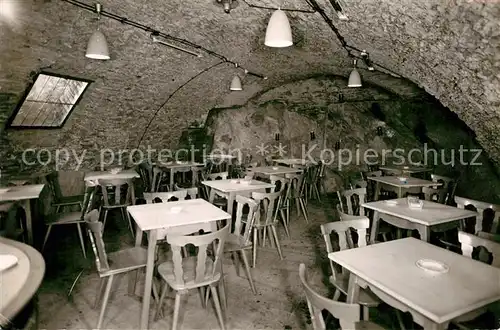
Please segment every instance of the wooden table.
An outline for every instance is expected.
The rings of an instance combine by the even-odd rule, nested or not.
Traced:
[[[240,183],[244,180],[234,179],[230,179],[226,180],[220,180],[202,181],[202,185],[203,184],[211,188],[210,192],[209,201],[211,203],[215,200],[216,192],[220,192],[221,195],[226,196],[228,201],[227,212],[232,215],[234,200],[235,202],[236,195],[242,195],[246,197],[251,197],[251,192],[264,192],[268,188],[275,188],[274,184],[264,182],[256,180],[252,180],[250,184],[246,184]]]
[[[45,185],[46,184],[37,184],[35,185],[27,185],[11,187],[8,191],[0,193],[0,202],[19,201],[20,205],[24,209],[26,216],[26,223],[28,238],[28,244],[33,245],[33,230],[32,219],[31,204],[31,200],[38,199]]]
[[[359,300],[359,289],[368,287],[382,300],[393,307],[405,312],[409,311],[412,315],[415,322],[427,329],[445,329],[450,321],[460,316],[500,300],[500,269],[413,238],[406,238],[353,249],[345,250],[328,254],[329,259],[350,271],[349,287],[346,302],[355,303]],[[449,272],[440,274],[432,273],[416,266],[416,262],[421,259],[430,259],[442,262],[449,267]]]
[[[395,199],[397,200],[368,202],[361,205],[364,209],[369,209],[374,210],[373,221],[371,227],[370,243],[374,243],[377,236],[379,223],[381,218],[386,222],[400,228],[411,230],[417,229],[422,240],[428,241],[430,237],[430,233],[431,229],[438,231],[445,231],[457,226],[457,221],[468,218],[477,216],[476,212],[429,201],[423,201],[423,208],[419,209],[409,208],[407,198]],[[391,201],[395,201],[397,205],[390,205]]]
[[[40,253],[33,248],[23,243],[0,237],[0,254],[12,254],[18,258],[18,264],[6,270],[0,272],[0,327],[9,325],[10,321],[16,316],[35,294],[42,281],[45,271],[45,263],[43,258]]]
[[[98,184],[98,180],[103,179],[127,179],[140,178],[140,175],[133,169],[129,169],[127,170],[123,170],[115,174],[113,174],[107,171],[99,171],[89,172],[85,174],[84,180],[87,186],[95,186]]]
[[[312,163],[311,161],[303,159],[295,158],[286,158],[282,159],[275,159],[272,161],[278,164],[282,164],[286,165],[290,167],[296,165],[302,165],[304,166]]]
[[[264,167],[261,167],[251,168],[251,171],[256,173],[260,173],[266,175],[274,175],[293,174],[300,173],[303,171],[300,169],[287,167],[279,166],[268,166]]]
[[[413,188],[417,188],[428,187],[432,187],[441,185],[442,184],[427,180],[411,177],[407,177],[405,182],[403,182],[396,176],[383,176],[381,177],[368,177],[368,179],[376,182],[375,194],[374,199],[377,200],[379,196],[380,192],[381,185],[392,186],[396,188],[397,192],[398,198],[403,197],[403,190],[407,190]]]
[[[391,171],[410,174],[421,173],[431,171],[431,169],[426,167],[412,165],[414,166],[387,164],[385,165],[381,165],[379,166],[379,170],[387,171]]]
[[[231,219],[231,215],[208,202],[202,199],[186,200],[173,202],[139,205],[126,207],[129,213],[137,224],[136,240],[135,245],[139,247],[142,243],[143,232],[149,232],[148,241],[148,254],[145,279],[145,284],[140,324],[140,329],[149,329],[149,313],[155,254],[155,249],[159,230],[179,226],[200,224],[200,229],[202,224],[221,220]],[[172,207],[183,207],[179,213],[171,213]]]
[[[221,172],[228,171],[229,169],[228,163],[233,161],[233,160],[238,158],[238,157],[234,155],[224,154],[211,154],[207,156],[207,160],[208,159],[212,161],[212,166],[214,165],[218,165],[220,166],[220,170]],[[212,170],[212,168],[210,168],[210,173]]]
[[[170,182],[169,187],[170,191],[174,191],[174,175],[178,170],[183,169],[194,167],[201,167],[206,165],[204,164],[191,161],[174,161],[176,162],[159,163],[156,165],[162,168],[166,169],[170,171]]]

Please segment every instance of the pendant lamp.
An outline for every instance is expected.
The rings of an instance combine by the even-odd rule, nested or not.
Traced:
[[[350,74],[348,81],[348,87],[362,87],[362,84],[360,75],[356,68],[356,64],[357,62],[358,61],[354,60],[354,67]]]
[[[87,58],[103,60],[109,60],[110,58],[109,51],[106,39],[103,33],[99,29],[99,24],[96,32],[94,32],[90,38],[87,47],[86,56]],[[98,15],[98,22],[100,19],[101,5],[96,3],[96,11]]]
[[[293,45],[292,33],[291,29],[290,24],[286,15],[282,10],[278,9],[272,15],[268,23],[265,39],[265,45],[269,47],[273,47],[280,48],[288,47]]]
[[[243,90],[242,85],[242,83],[240,77],[237,75],[235,75],[232,80],[231,82],[230,89],[232,91],[239,91]]]

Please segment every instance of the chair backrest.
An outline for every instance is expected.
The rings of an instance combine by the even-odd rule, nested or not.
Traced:
[[[202,174],[203,172],[203,168],[199,166],[193,166],[191,167],[192,177],[192,186],[197,188],[200,182],[203,178]]]
[[[481,255],[480,256],[481,251],[480,250],[478,258],[480,261],[484,261],[495,267],[500,268],[500,244],[490,240],[483,238],[461,231],[459,231],[458,236],[459,241],[461,244],[462,255],[473,258],[474,248],[485,248],[489,254],[490,260],[482,260]]]
[[[236,199],[237,206],[236,217],[233,228],[231,229],[231,233],[240,237],[241,243],[246,246],[249,243],[250,239],[251,230],[257,214],[259,205],[255,200],[237,194]],[[243,213],[245,206],[248,206],[248,210],[247,217],[245,223],[243,223]]]
[[[367,181],[363,180],[353,180],[351,184],[353,189],[362,188],[367,188],[368,186],[368,185]]]
[[[163,169],[155,165],[152,169],[152,182],[150,186],[150,192],[157,192],[159,191],[162,179],[165,177],[166,173]]]
[[[456,196],[454,198],[456,204],[458,208],[464,209],[472,207],[477,211],[476,224],[475,232],[482,231],[495,234],[498,233],[500,213],[500,205],[497,205],[462,197]],[[482,228],[480,227],[482,224]]]
[[[144,187],[144,191],[152,192],[153,186],[153,167],[149,163],[143,162],[137,166],[137,170],[143,182]]]
[[[134,188],[133,183],[133,179],[99,179],[98,184],[101,188],[103,196],[104,207],[115,206],[126,206],[131,204],[132,189]],[[109,194],[111,190],[115,194]],[[125,187],[125,189],[121,188]]]
[[[45,176],[47,183],[47,184],[50,190],[51,195],[55,203],[61,200],[63,196],[61,188],[59,182],[59,175],[57,171],[54,171]]]
[[[333,317],[338,319],[340,324],[341,329],[350,330],[356,328],[355,324],[360,321],[360,305],[356,304],[349,304],[332,300],[325,297],[316,292],[308,283],[305,264],[301,263],[299,267],[299,275],[306,297],[312,325],[314,330],[326,330],[326,326],[323,318],[322,311],[327,310]]]
[[[376,170],[378,171],[374,171],[366,172],[365,175],[366,178],[371,177],[381,177],[383,173],[382,172],[381,170]]]
[[[344,250],[352,248],[366,246],[367,244],[367,230],[370,224],[370,220],[366,217],[358,217],[357,219],[333,222],[320,225],[322,235],[325,241],[327,253],[335,252],[332,242],[331,236],[334,231],[338,236],[339,249]],[[333,278],[336,279],[339,275],[334,262],[330,259],[330,264]],[[354,245],[352,237],[352,229],[356,230],[358,237],[357,247]],[[343,267],[342,269],[341,274],[346,274],[347,272]]]
[[[447,195],[447,191],[443,188],[422,187],[422,192],[424,195],[425,200],[439,203],[444,204],[446,200]]]
[[[95,258],[96,265],[98,272],[102,272],[108,270],[109,266],[107,254],[105,248],[104,242],[102,237],[103,231],[103,223],[98,221],[99,219],[99,212],[96,208],[85,215],[84,219],[87,225],[89,237],[91,242],[92,248]]]
[[[212,233],[194,236],[190,236],[167,234],[167,241],[170,245],[172,252],[172,258],[174,269],[174,279],[176,283],[181,286],[193,285],[205,283],[210,283],[217,279],[221,274],[222,267],[221,266],[224,245],[230,230],[230,225],[228,224],[220,230]],[[184,274],[182,248],[188,245],[193,245],[197,248],[195,274],[194,279],[189,279],[189,283],[185,281]],[[213,266],[211,269],[206,267],[208,254],[208,245],[213,246]]]
[[[278,191],[285,191],[285,189],[289,183],[289,179],[286,178],[281,176],[275,175],[270,175],[269,179],[270,179],[271,184],[274,184],[275,186],[275,192]]]
[[[272,224],[276,220],[275,214],[278,210],[277,211],[279,197],[283,194],[283,190],[275,192],[269,193],[256,192],[252,192],[252,198],[258,202],[260,207],[258,212],[255,218],[256,223],[262,224],[262,216],[264,219],[264,224]]]
[[[194,199],[198,198],[198,194],[199,192],[198,187],[184,188],[180,187],[176,184],[174,184],[174,191],[183,191],[183,190],[187,191],[187,195],[189,198],[190,199]]]
[[[172,201],[185,200],[188,195],[188,190],[177,190],[179,191],[165,192],[144,193],[144,198],[148,204],[155,203],[168,202]]]
[[[445,204],[450,204],[454,199],[455,192],[457,185],[457,180],[447,177],[434,174],[431,174],[431,179],[432,181],[437,183],[441,183],[441,184],[440,188],[444,189],[446,194],[445,199]]]
[[[229,172],[221,172],[219,173],[215,173],[205,174],[205,180],[223,180],[228,179],[229,174],[227,173]]]
[[[347,213],[353,215],[364,215],[361,205],[366,202],[367,188],[358,188],[354,189],[345,190],[341,192],[341,196],[345,199],[345,202],[347,206]],[[341,204],[343,204],[344,200],[341,200]],[[344,210],[343,205],[342,210]]]

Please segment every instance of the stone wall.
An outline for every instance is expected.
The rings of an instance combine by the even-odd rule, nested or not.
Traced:
[[[262,161],[267,157],[301,157],[317,144],[311,155],[318,157],[323,147],[335,152],[336,159],[329,167],[332,180],[329,185],[333,191],[346,182],[347,178],[367,169],[362,156],[365,150],[372,149],[379,154],[400,148],[407,153],[413,149],[420,150],[412,155],[412,161],[426,161],[425,150],[427,150],[427,164],[433,167],[436,174],[459,178],[460,183],[457,194],[467,197],[493,202],[499,201],[500,188],[496,186],[499,176],[484,150],[475,162],[482,165],[469,165],[476,152],[465,152],[462,163],[459,154],[460,146],[466,149],[481,149],[470,129],[452,113],[443,107],[434,99],[423,93],[417,97],[403,98],[379,88],[343,89],[343,80],[330,76],[297,81],[260,93],[242,106],[213,109],[209,119],[209,132],[213,135],[214,147],[237,154],[236,150],[241,150],[244,159],[247,154],[252,155],[252,161]],[[347,165],[348,153],[337,153],[337,147],[350,150],[354,161]],[[276,147],[282,143],[286,151],[282,156]],[[345,103],[338,102],[338,95],[342,91]],[[309,132],[315,132],[316,139],[311,141]],[[275,141],[275,133],[280,133],[280,142]],[[361,156],[357,162],[356,155],[358,151]],[[263,153],[261,146],[268,146]]]

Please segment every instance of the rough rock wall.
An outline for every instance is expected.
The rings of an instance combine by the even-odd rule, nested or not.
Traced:
[[[412,150],[420,150],[411,156],[413,161],[427,161],[428,165],[434,167],[434,173],[459,178],[460,182],[457,193],[466,197],[493,202],[500,201],[500,189],[496,186],[499,176],[485,151],[471,164],[472,159],[476,153],[465,152],[461,163],[459,154],[460,146],[467,149],[481,149],[473,134],[463,122],[433,99],[422,94],[419,98],[404,99],[385,90],[370,88],[344,90],[344,103],[338,103],[338,94],[341,89],[342,80],[332,77],[323,77],[293,82],[264,92],[253,98],[246,105],[230,108],[214,109],[209,120],[209,132],[213,133],[214,147],[235,153],[240,149],[244,159],[246,154],[252,155],[252,161],[262,161],[267,157],[301,157],[316,144],[311,155],[318,157],[323,146],[333,151],[336,158],[330,165],[330,189],[334,190],[349,177],[367,168],[362,155],[369,148],[382,155],[385,149],[388,155],[397,148],[403,149],[406,156]],[[350,150],[353,160],[348,164],[348,153],[336,151],[340,148]],[[284,144],[286,153],[281,155],[277,146]],[[316,139],[311,142],[310,131],[315,133]],[[275,133],[280,133],[280,142],[275,141]],[[261,146],[267,146],[266,152],[262,152]],[[327,161],[330,154],[323,153]],[[361,155],[357,162],[356,151]],[[294,146],[290,154],[290,145]]]

